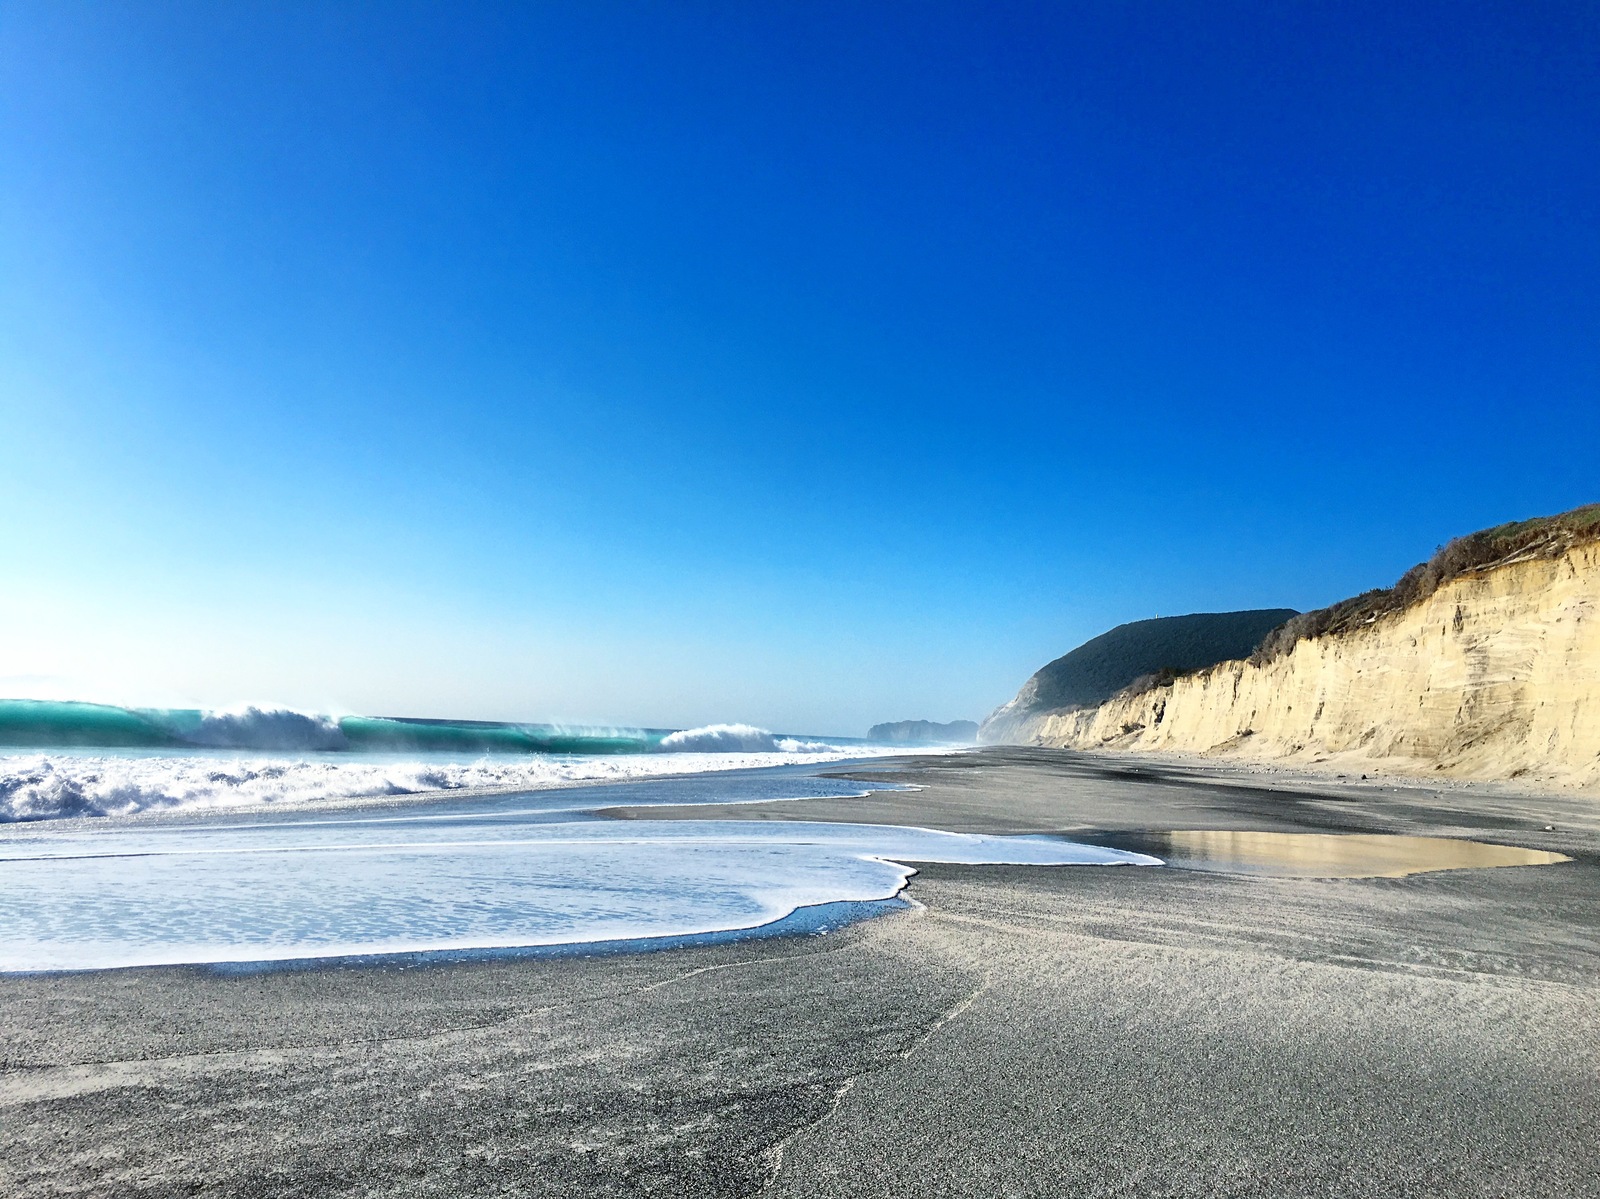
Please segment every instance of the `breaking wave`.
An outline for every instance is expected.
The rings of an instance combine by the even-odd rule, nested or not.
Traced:
[[[745,724],[719,724],[684,730],[567,726],[563,725],[348,715],[337,718],[283,707],[247,705],[221,710],[124,708],[78,701],[0,700],[0,744],[35,749],[63,748],[244,750],[270,752],[513,754],[632,754],[658,752],[725,753],[827,752],[859,742],[814,740],[779,734]]]
[[[83,702],[0,699],[0,744],[36,748],[235,749],[269,751],[511,753],[636,753],[650,751],[669,730],[575,728],[556,725],[346,715],[338,718],[281,707],[249,705],[224,710],[127,708]]]
[[[123,757],[46,754],[0,757],[0,823],[79,817],[121,816],[160,810],[202,810],[363,800],[462,790],[537,790],[594,783],[796,764],[816,764],[874,756],[892,751],[831,747],[822,750],[718,753],[701,751],[624,756],[486,758],[475,761],[376,761],[328,757],[306,760],[192,755]]]
[[[716,724],[672,733],[662,738],[656,748],[660,752],[727,753],[813,753],[839,750],[840,746],[828,742],[807,740],[774,734],[767,730],[745,724]]]
[[[237,709],[202,713],[197,724],[181,735],[187,743],[198,747],[290,751],[335,751],[350,749],[350,743],[337,722],[327,717],[311,715],[288,709],[265,709],[254,706],[246,706]]]
[[[146,811],[350,801],[458,790],[531,790],[656,776],[838,761],[891,752],[848,739],[821,740],[782,735],[747,724],[715,724],[681,731],[360,716],[333,717],[262,704],[225,709],[138,709],[71,701],[0,700],[0,746],[16,747],[12,756],[0,756],[0,824],[88,816],[128,815]]]

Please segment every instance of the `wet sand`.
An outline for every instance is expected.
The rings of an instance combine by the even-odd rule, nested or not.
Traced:
[[[1290,878],[1172,869],[925,867],[910,891],[923,908],[823,936],[620,957],[337,969],[236,976],[172,969],[0,980],[0,1192],[9,1195],[949,1195],[1600,1195],[1600,799],[1355,785],[1274,783],[1206,770],[999,749],[872,772],[923,787],[854,799],[730,807],[738,818],[855,819],[972,831],[1118,834],[1174,829],[1459,836],[1569,855],[1561,864],[1430,872],[1392,878]]]

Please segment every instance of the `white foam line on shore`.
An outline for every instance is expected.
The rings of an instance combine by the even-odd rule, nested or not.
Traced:
[[[234,962],[265,962],[521,948],[704,936],[757,929],[818,904],[885,901],[900,893],[920,862],[1032,865],[1153,864],[1151,857],[1042,837],[1002,837],[890,826],[776,822],[734,828],[727,823],[667,821],[616,825],[594,822],[518,826],[504,836],[316,841],[317,831],[293,823],[250,830],[215,829],[232,844],[196,846],[188,836],[139,830],[108,838],[140,852],[108,855],[82,838],[76,852],[0,863],[0,970],[29,971]]]

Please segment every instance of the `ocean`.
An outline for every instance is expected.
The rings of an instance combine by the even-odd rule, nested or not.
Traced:
[[[1154,863],[1156,858],[1044,837],[992,837],[857,824],[604,819],[593,813],[607,806],[746,802],[865,794],[864,785],[823,772],[927,749],[777,734],[737,723],[686,730],[573,729],[558,726],[318,715],[250,707],[227,711],[129,709],[87,704],[0,701],[0,821],[0,971],[52,971],[188,964],[232,968],[361,958],[648,948],[730,936],[815,932],[899,906],[916,862],[1001,862],[1043,865]]]
[[[331,717],[285,709],[248,706],[225,710],[137,709],[79,702],[0,700],[0,823],[91,816],[123,816],[158,810],[191,810],[336,802],[446,791],[529,789],[764,766],[825,763],[905,751],[847,738],[795,737],[735,723],[686,730],[611,728],[365,716]]]

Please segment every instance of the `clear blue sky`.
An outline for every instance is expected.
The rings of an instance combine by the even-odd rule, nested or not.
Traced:
[[[1600,499],[1600,7],[1587,3],[997,3],[91,4],[0,1],[0,691],[208,705],[253,700],[368,712],[678,725],[741,719],[785,730],[850,733],[877,719],[979,717],[1046,660],[1113,624],[1159,613],[1324,603],[1388,581],[1454,533]]]

